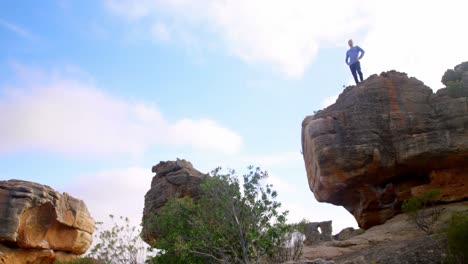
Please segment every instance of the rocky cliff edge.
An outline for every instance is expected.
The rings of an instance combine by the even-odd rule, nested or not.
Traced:
[[[454,203],[468,200],[468,98],[468,72],[460,72],[456,75],[444,76],[446,82],[450,76],[460,79],[450,83],[451,87],[438,90],[436,94],[416,78],[410,78],[404,73],[390,71],[377,75],[373,75],[359,85],[347,87],[334,104],[304,119],[302,126],[302,149],[309,185],[317,200],[343,206],[355,217],[360,227],[366,229],[383,223],[401,211],[401,205],[404,200],[432,189],[440,189],[441,194],[437,203]],[[459,71],[464,69],[459,65],[454,69]],[[455,84],[456,93],[452,92]]]

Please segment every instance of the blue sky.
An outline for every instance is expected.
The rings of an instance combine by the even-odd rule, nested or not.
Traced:
[[[153,0],[131,1],[119,0],[86,1],[50,0],[35,4],[30,1],[1,1],[0,9],[0,179],[25,179],[45,184],[84,200],[95,218],[102,221],[108,213],[127,216],[137,223],[141,217],[144,195],[149,188],[152,175],[150,167],[162,160],[187,159],[198,169],[206,172],[218,166],[233,168],[241,172],[251,163],[271,172],[270,180],[279,192],[279,197],[293,222],[305,218],[312,221],[333,220],[335,232],[347,226],[356,226],[354,219],[343,208],[316,202],[309,189],[301,154],[300,131],[303,118],[332,103],[344,85],[351,84],[351,76],[344,62],[347,41],[350,37],[367,52],[361,64],[365,76],[396,68],[423,81],[434,90],[441,88],[440,78],[444,71],[468,58],[468,37],[463,33],[465,2],[456,0],[441,3],[422,1],[394,1],[391,6],[380,1],[312,1],[306,0],[284,1],[249,0],[225,1]]]

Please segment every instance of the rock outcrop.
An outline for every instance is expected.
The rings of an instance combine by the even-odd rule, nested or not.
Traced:
[[[0,263],[52,263],[56,260],[68,260],[85,253],[92,243],[92,235],[94,231],[95,222],[90,215],[84,202],[65,193],[61,194],[50,187],[36,183],[18,180],[0,181]]]
[[[206,175],[195,169],[191,163],[185,160],[178,159],[175,161],[168,161],[159,163],[152,168],[152,172],[156,173],[152,180],[151,189],[145,194],[145,203],[143,217],[143,228],[142,232],[144,241],[145,241],[152,246],[158,235],[157,230],[147,225],[152,221],[148,221],[157,214],[167,201],[169,197],[173,195],[188,196],[196,199],[199,195],[199,187],[203,176]]]
[[[448,255],[447,250],[446,238],[441,232],[445,230],[450,219],[452,211],[462,211],[466,212],[468,209],[468,202],[462,202],[445,205],[441,205],[436,208],[444,208],[440,217],[434,224],[434,232],[438,235],[429,238],[421,229],[417,228],[415,223],[408,221],[408,216],[404,214],[399,214],[393,217],[385,223],[381,225],[375,226],[351,238],[338,241],[334,240],[311,246],[304,245],[302,258],[307,259],[314,260],[319,258],[331,261],[337,264],[362,264],[375,263],[398,264],[411,264],[415,263],[428,264],[433,264],[444,263]]]
[[[331,241],[333,239],[332,236],[332,221],[325,221],[321,222],[316,222],[306,223],[304,227],[304,232],[305,238],[304,243],[310,245],[316,244],[327,241]]]
[[[343,206],[355,217],[360,227],[365,229],[381,224],[400,212],[402,201],[432,189],[442,190],[438,203],[449,203],[468,200],[468,100],[464,96],[449,96],[447,88],[441,89],[434,94],[431,89],[415,78],[410,78],[404,73],[390,71],[378,75],[373,75],[359,85],[347,87],[334,104],[312,116],[306,117],[302,124],[302,148],[309,185],[317,200]]]
[[[347,240],[353,237],[361,234],[364,233],[364,230],[360,229],[355,229],[351,227],[349,227],[344,229],[337,234],[333,236],[334,241],[335,240],[344,241],[342,240]]]

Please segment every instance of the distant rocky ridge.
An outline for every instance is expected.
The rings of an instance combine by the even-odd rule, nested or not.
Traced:
[[[177,194],[181,196],[187,196],[196,199],[199,195],[199,187],[203,176],[206,175],[195,169],[191,163],[182,159],[178,159],[175,161],[163,161],[152,167],[152,172],[156,173],[152,180],[151,187],[145,196],[145,202],[143,216],[143,225],[142,234],[143,240],[149,244],[154,246],[154,242],[158,236],[157,230],[148,226],[148,221],[156,214],[157,214],[167,201],[170,196]]]
[[[433,93],[431,89],[415,78],[410,78],[404,73],[393,71],[371,76],[359,85],[347,87],[334,104],[304,119],[302,126],[302,149],[309,185],[317,200],[343,206],[355,217],[360,227],[365,229],[381,224],[401,212],[401,205],[404,200],[432,189],[438,189],[442,191],[438,202],[444,204],[464,201],[468,200],[468,99],[463,96],[468,89],[468,67],[456,66],[454,72],[457,93],[453,94],[446,88]]]
[[[78,255],[84,254],[92,243],[92,236],[96,223],[90,215],[84,202],[65,193],[61,194],[50,187],[36,183],[18,180],[0,181],[0,264],[11,264],[38,263],[45,264],[52,263],[56,260],[63,261],[73,259]]]

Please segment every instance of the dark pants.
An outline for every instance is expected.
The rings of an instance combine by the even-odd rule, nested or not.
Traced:
[[[354,79],[357,85],[359,82],[357,76],[358,73],[359,75],[361,83],[363,80],[363,76],[361,70],[360,62],[358,61],[356,61],[356,62],[350,65],[350,69],[354,78]]]

